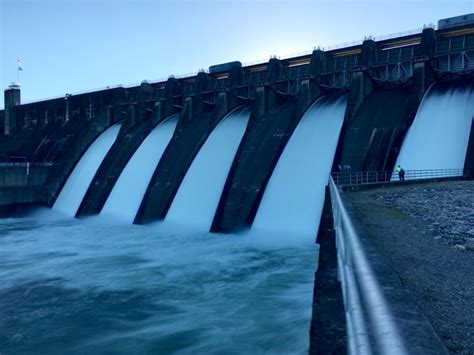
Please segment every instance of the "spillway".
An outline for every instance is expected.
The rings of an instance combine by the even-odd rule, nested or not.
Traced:
[[[287,144],[276,166],[267,186],[252,226],[253,231],[269,232],[281,235],[285,234],[289,238],[299,238],[303,241],[315,241],[324,201],[325,188],[331,170],[340,132],[343,122],[347,100],[346,96],[333,98],[323,98],[317,101],[307,110]]]
[[[158,125],[146,138],[134,154],[120,175],[100,214],[107,215],[119,218],[124,222],[133,223],[151,178],[160,160],[163,153],[172,137],[177,124],[179,115],[175,114]]]
[[[83,199],[92,180],[104,158],[114,143],[120,130],[121,124],[115,124],[107,129],[94,141],[83,155],[68,178],[53,206],[53,209],[70,216],[74,217]]]
[[[165,219],[169,222],[185,223],[203,231],[209,231],[228,174],[239,145],[247,126],[251,110],[245,107],[240,107],[228,114],[217,126],[208,138],[191,165],[174,199]]]
[[[470,131],[474,113],[474,85],[455,86],[432,87],[425,95],[412,125],[409,130],[401,148],[396,164],[402,166],[408,173],[406,178],[410,178],[409,170],[440,169],[463,169],[466,155]]]

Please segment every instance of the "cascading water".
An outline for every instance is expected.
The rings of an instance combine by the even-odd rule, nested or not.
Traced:
[[[463,169],[465,160],[470,131],[474,113],[474,85],[462,86],[434,87],[427,92],[416,115],[415,119],[406,136],[397,160],[396,165],[401,165],[406,171],[413,170],[438,169]],[[406,174],[406,178],[410,179],[410,174]]]
[[[108,152],[115,141],[120,130],[121,124],[115,124],[104,131],[91,145],[83,155],[68,178],[53,206],[53,209],[74,217],[100,165]]]
[[[107,215],[120,218],[124,222],[132,223],[133,222],[152,176],[160,160],[163,153],[172,137],[178,121],[178,114],[175,114],[157,126],[146,138],[129,161],[118,179],[101,212],[101,215]]]
[[[267,186],[252,226],[252,231],[271,232],[280,235],[286,234],[286,238],[300,238],[301,240],[314,242],[318,229],[323,206],[325,189],[332,166],[337,144],[345,113],[347,98],[344,96],[336,98],[322,98],[315,103],[307,110],[287,144],[275,168]]]
[[[208,231],[210,227],[231,165],[247,125],[250,114],[250,110],[244,106],[231,112],[221,121],[208,138],[191,165],[174,199],[165,219],[168,222],[177,222],[192,225],[199,230]]]

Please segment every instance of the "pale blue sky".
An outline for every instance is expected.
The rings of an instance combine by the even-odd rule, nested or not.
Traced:
[[[340,1],[318,0],[257,1],[237,0],[154,1],[150,0],[1,0],[1,79],[2,91],[16,78],[16,59],[21,58],[24,69],[21,73],[22,101],[35,100],[113,85],[138,83],[143,80],[151,80],[198,71],[211,65],[236,60],[247,62],[295,52],[312,50],[316,45],[326,46],[360,39],[368,35],[377,36],[421,27],[425,24],[436,23],[438,19],[474,12],[474,0],[393,0]],[[0,108],[3,108],[3,93],[0,100]]]

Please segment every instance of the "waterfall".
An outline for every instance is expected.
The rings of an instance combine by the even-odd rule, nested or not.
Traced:
[[[158,125],[145,139],[125,167],[113,188],[101,212],[101,215],[108,215],[120,218],[120,220],[130,223],[133,223],[152,176],[160,160],[163,153],[172,137],[177,124],[179,115],[175,114]]]
[[[434,87],[426,93],[416,115],[415,119],[406,136],[397,160],[396,165],[401,165],[408,173],[406,177],[410,178],[409,170],[442,169],[463,169],[466,155],[470,131],[474,113],[474,85],[463,86]]]
[[[108,152],[115,141],[120,130],[121,124],[115,124],[107,129],[94,141],[83,155],[68,178],[52,208],[70,216],[74,217],[100,165]]]
[[[228,114],[216,127],[198,153],[184,178],[165,219],[167,221],[189,224],[203,231],[209,231],[228,174],[239,145],[248,123],[250,112],[249,108],[241,107]]]
[[[324,201],[325,188],[331,170],[339,136],[344,117],[347,99],[344,95],[336,98],[323,98],[318,100],[307,110],[287,144],[275,168],[266,188],[252,227],[252,231],[267,232],[277,234],[286,238],[297,238],[314,242],[318,229]]]

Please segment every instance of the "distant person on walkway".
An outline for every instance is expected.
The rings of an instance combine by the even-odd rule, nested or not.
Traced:
[[[403,168],[399,165],[398,165],[395,170],[398,174],[399,176],[399,180],[401,181],[405,181],[405,172]]]

